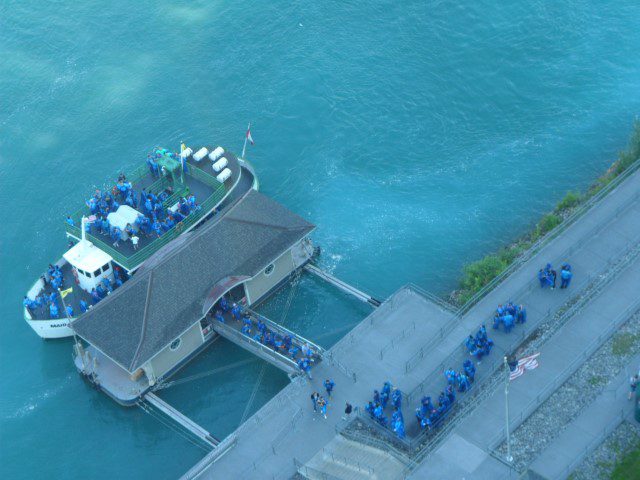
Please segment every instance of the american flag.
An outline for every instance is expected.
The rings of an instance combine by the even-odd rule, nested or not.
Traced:
[[[541,353],[536,353],[529,356],[524,357],[518,360],[518,363],[516,367],[510,374],[510,379],[511,381],[521,376],[525,373],[525,370],[532,370],[538,367],[539,365],[537,358]]]

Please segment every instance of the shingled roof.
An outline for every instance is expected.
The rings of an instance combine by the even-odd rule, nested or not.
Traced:
[[[315,227],[270,198],[252,190],[219,218],[210,220],[196,231],[184,234],[148,260],[134,276],[111,295],[108,301],[103,301],[73,322],[70,326],[76,333],[130,372],[134,372],[201,318],[207,295],[217,283],[229,277],[253,277],[288,249],[311,232]]]

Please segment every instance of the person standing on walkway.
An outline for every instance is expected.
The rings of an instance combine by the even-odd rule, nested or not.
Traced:
[[[326,390],[328,396],[330,399],[332,391],[335,386],[335,382],[334,381],[330,379],[326,379],[324,382],[324,386]]]
[[[320,411],[324,418],[327,419],[327,402],[323,397],[319,395],[318,404],[319,408],[320,406]]]
[[[342,420],[346,421],[351,418],[350,417],[351,413],[352,413],[353,409],[352,405],[348,402],[346,402],[345,410],[344,411],[344,415],[342,418]]]
[[[563,265],[561,272],[561,284],[560,289],[568,288],[572,278],[573,274],[570,269],[571,268],[567,265]]]
[[[637,387],[640,382],[640,378],[638,374],[634,374],[630,379],[630,390],[628,395],[628,399],[631,400],[636,391]]]
[[[318,392],[313,392],[311,395],[312,405],[313,403],[313,409],[314,413],[317,413],[318,409],[318,401],[320,396]]]

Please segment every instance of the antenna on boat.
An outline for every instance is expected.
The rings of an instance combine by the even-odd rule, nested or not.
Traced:
[[[83,215],[81,219],[81,240],[84,242],[86,240],[85,231],[85,223],[86,219],[84,215]]]

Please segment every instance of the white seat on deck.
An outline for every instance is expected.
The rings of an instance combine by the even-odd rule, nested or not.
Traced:
[[[193,160],[197,162],[201,161],[207,154],[208,153],[208,149],[204,147],[203,147],[194,154],[193,155]]]
[[[214,162],[220,158],[225,152],[225,151],[221,146],[217,146],[209,155],[209,159]]]
[[[221,173],[217,175],[216,179],[221,183],[223,183],[228,179],[230,178],[232,173],[230,169],[226,168],[221,172]]]
[[[218,160],[212,165],[213,170],[217,173],[221,172],[228,164],[228,159],[227,161],[226,157],[223,157]]]

